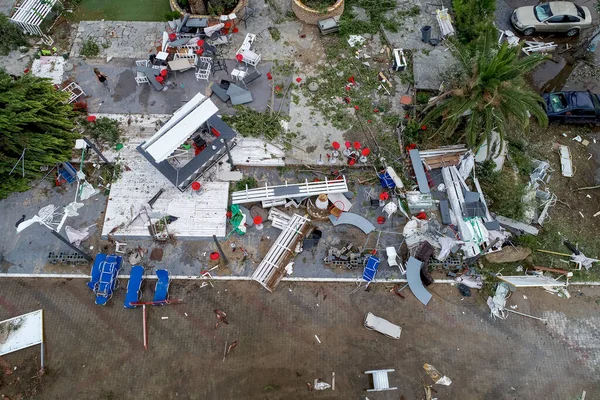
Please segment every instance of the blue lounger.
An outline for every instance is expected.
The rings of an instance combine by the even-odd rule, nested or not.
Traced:
[[[167,300],[170,281],[169,274],[169,270],[156,270],[156,274],[158,278],[155,289],[155,294],[153,300],[154,302],[158,302]]]
[[[100,266],[106,259],[107,255],[102,253],[98,253],[95,259],[91,269],[91,278],[87,285],[90,289],[94,290],[94,289],[100,278],[101,273]]]
[[[140,291],[143,279],[144,271],[144,267],[137,265],[132,267],[128,284],[127,288],[126,297],[124,303],[124,308],[134,308],[137,306],[130,304],[133,302],[137,302],[140,297]]]
[[[368,259],[365,267],[363,273],[362,279],[368,283],[370,283],[374,278],[377,272],[380,261],[377,257],[371,255]]]
[[[117,276],[122,264],[122,257],[114,255],[114,254],[106,257],[105,261],[100,264],[100,276],[94,290],[96,294],[96,299],[95,303],[99,305],[105,305],[111,297],[118,283]]]

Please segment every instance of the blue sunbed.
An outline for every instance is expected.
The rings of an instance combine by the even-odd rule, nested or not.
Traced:
[[[66,181],[70,184],[76,181],[77,179],[77,170],[68,162],[64,162],[59,165],[58,171],[60,176]]]
[[[377,272],[380,261],[377,257],[376,257],[372,255],[367,259],[367,263],[364,269],[362,279],[368,283],[370,283],[374,278]]]
[[[117,277],[122,264],[122,256],[110,255],[100,264],[100,277],[95,287],[94,291],[96,295],[96,304],[101,305],[105,305],[111,297],[115,289],[118,282]]]
[[[140,295],[140,291],[143,279],[144,271],[144,267],[137,265],[132,267],[128,284],[127,288],[126,297],[124,303],[124,308],[134,308],[137,306],[130,303],[139,301]]]
[[[94,289],[100,278],[101,271],[100,270],[100,266],[106,259],[107,255],[102,253],[98,253],[95,258],[94,263],[91,270],[91,278],[87,285],[90,289],[94,290]]]
[[[168,291],[170,282],[169,275],[169,270],[156,270],[156,274],[158,279],[156,285],[155,289],[155,293],[153,301],[156,302],[165,301],[168,296]]]

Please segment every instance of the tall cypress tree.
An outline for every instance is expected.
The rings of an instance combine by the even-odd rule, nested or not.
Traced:
[[[27,74],[15,79],[0,69],[0,198],[4,198],[14,191],[25,191],[29,189],[29,182],[42,176],[41,167],[46,166],[51,168],[58,162],[70,160],[75,139],[79,135],[73,132],[74,124],[74,113],[71,106],[66,101],[69,97],[67,93],[57,90],[49,80]],[[10,172],[19,159],[25,147],[25,177],[22,178],[21,163],[9,177]]]

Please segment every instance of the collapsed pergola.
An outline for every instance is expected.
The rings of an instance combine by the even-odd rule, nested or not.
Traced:
[[[40,36],[46,45],[52,45],[54,41],[41,30],[41,25],[51,12],[56,4],[60,0],[27,0],[20,6],[16,8],[16,12],[11,16],[10,20],[21,28],[25,34]]]

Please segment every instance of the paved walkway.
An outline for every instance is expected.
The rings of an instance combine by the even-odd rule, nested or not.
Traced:
[[[450,386],[435,385],[436,397],[442,399],[576,399],[585,389],[588,399],[599,398],[600,319],[596,316],[598,292],[587,289],[567,301],[538,289],[520,290],[507,301],[519,311],[547,317],[549,324],[512,314],[504,321],[490,319],[487,306],[472,298],[461,299],[456,287],[433,285],[434,297],[426,309],[407,291],[405,301],[393,295],[382,285],[375,285],[370,292],[361,291],[351,295],[352,285],[314,285],[285,284],[275,293],[268,293],[255,283],[216,283],[214,288],[202,288],[196,283],[172,282],[170,297],[183,299],[185,304],[148,308],[149,350],[143,351],[142,309],[128,310],[123,308],[125,281],[106,307],[95,306],[92,292],[80,281],[1,280],[0,321],[43,307],[47,373],[39,380],[31,379],[39,368],[39,346],[1,357],[10,365],[18,367],[12,375],[0,377],[0,393],[12,398],[28,389],[32,398],[47,399],[83,398],[90,399],[313,399],[317,396],[330,399],[364,399],[369,382],[364,370],[391,368],[390,383],[399,390],[368,395],[379,400],[415,399],[424,398],[421,377],[431,384],[422,367],[426,362],[453,380]],[[368,311],[402,326],[402,337],[397,341],[363,328],[363,319]],[[330,384],[333,370],[336,374],[335,391],[316,393],[307,391],[307,383],[319,378]],[[215,309],[226,311],[229,324],[215,329]],[[152,295],[153,285],[148,281],[142,294],[147,301]],[[224,347],[234,342],[238,342],[223,362]]]
[[[0,0],[0,13],[7,15],[10,15],[12,11],[15,1],[13,0]]]
[[[91,39],[95,41],[100,47],[100,57],[131,58],[147,59],[150,54],[155,53],[155,49],[156,45],[160,46],[162,42],[162,34],[165,28],[165,22],[143,22],[121,21],[81,21],[71,51],[71,57],[75,57],[79,56],[80,50],[86,40]]]

